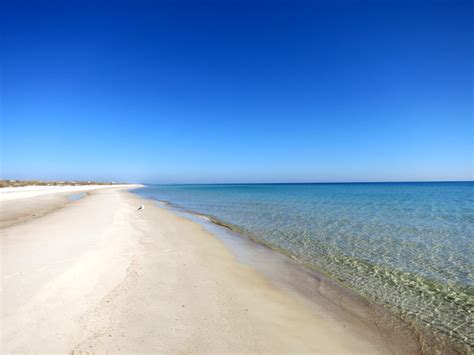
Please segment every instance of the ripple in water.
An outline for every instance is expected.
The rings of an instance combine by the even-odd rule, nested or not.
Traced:
[[[380,303],[409,321],[426,326],[468,348],[474,347],[473,321],[474,297],[473,269],[474,241],[474,183],[470,182],[452,183],[391,183],[369,184],[260,184],[238,185],[159,185],[145,187],[135,192],[145,196],[168,201],[185,209],[209,216],[261,242],[287,254],[305,265],[327,273],[363,295]]]

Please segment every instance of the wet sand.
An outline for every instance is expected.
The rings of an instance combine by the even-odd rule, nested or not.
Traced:
[[[203,226],[126,191],[127,187],[88,191],[88,195],[75,202],[59,198],[53,208],[44,200],[52,195],[36,196],[35,204],[25,204],[28,214],[39,214],[30,218],[24,216],[0,229],[2,266],[1,352],[109,351],[114,352],[251,352],[372,353],[417,353],[419,345],[408,337],[396,342],[363,314],[358,313],[356,304],[333,302],[340,294],[328,280],[308,284],[308,295],[278,284],[278,279],[232,252],[224,240],[218,238]],[[283,277],[305,284],[315,279],[301,278],[303,274],[290,267]],[[136,211],[143,203],[146,209]],[[43,209],[44,202],[50,207]]]

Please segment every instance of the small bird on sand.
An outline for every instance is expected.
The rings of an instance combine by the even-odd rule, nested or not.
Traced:
[[[142,205],[136,210],[143,210],[145,207],[146,206]]]

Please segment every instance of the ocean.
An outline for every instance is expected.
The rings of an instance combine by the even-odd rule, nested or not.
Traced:
[[[307,267],[325,274],[370,300],[382,305],[408,322],[432,330],[472,349],[474,345],[473,315],[474,301],[474,182],[424,182],[420,183],[253,184],[167,185],[149,185],[134,192],[146,197],[167,202],[175,207],[210,219],[292,258]]]

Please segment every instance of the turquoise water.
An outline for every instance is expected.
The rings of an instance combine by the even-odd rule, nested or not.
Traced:
[[[205,215],[281,252],[310,267],[326,273],[361,294],[382,304],[408,321],[431,328],[435,333],[445,335],[472,348],[474,344],[472,313],[474,309],[474,182],[445,183],[375,183],[353,184],[252,184],[218,185],[152,185],[136,191],[143,196],[169,202],[186,210]]]

